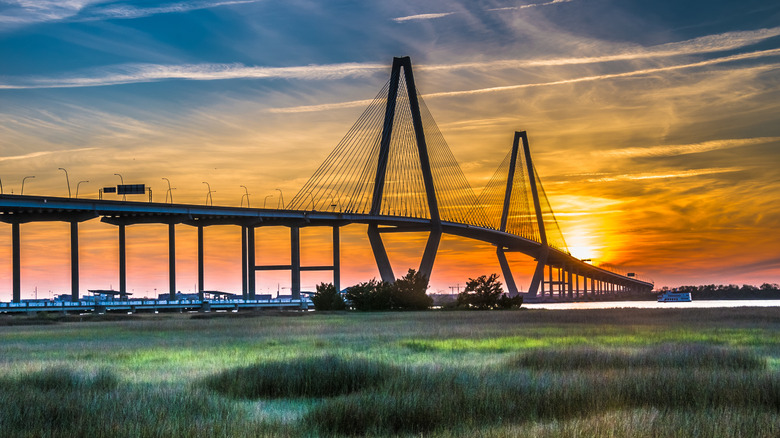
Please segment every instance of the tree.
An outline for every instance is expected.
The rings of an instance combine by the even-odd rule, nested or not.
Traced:
[[[310,297],[316,310],[320,311],[329,310],[345,310],[346,305],[341,295],[332,283],[321,283],[316,286],[316,292]]]
[[[392,302],[392,286],[384,281],[378,281],[372,278],[372,280],[355,285],[348,288],[345,294],[345,298],[349,301],[352,308],[357,310],[366,311],[390,310]]]
[[[498,279],[498,274],[493,273],[489,276],[482,275],[476,279],[470,278],[466,285],[464,292],[460,293],[457,300],[458,307],[482,309],[482,310],[500,308],[510,308],[514,305],[518,305],[511,301],[506,301],[515,299],[507,297],[499,304],[503,292],[502,288],[502,284]],[[520,297],[519,304],[522,304],[522,297]]]
[[[428,309],[433,303],[433,299],[426,294],[428,287],[428,278],[424,275],[418,272],[413,269],[409,269],[407,275],[396,280],[392,286],[392,307],[397,309],[406,310],[421,310]]]

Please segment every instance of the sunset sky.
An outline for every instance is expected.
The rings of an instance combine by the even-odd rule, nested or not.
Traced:
[[[0,0],[0,177],[4,193],[19,194],[25,176],[24,195],[68,196],[64,168],[74,193],[80,180],[79,196],[97,198],[98,188],[124,182],[151,185],[156,201],[164,201],[169,178],[175,203],[204,203],[209,182],[215,205],[239,206],[247,185],[252,207],[275,207],[291,200],[387,81],[393,56],[411,56],[418,88],[471,185],[479,192],[510,148],[514,130],[527,130],[537,169],[573,255],[635,271],[661,285],[780,282],[780,4],[764,0],[694,1],[542,0],[536,3],[512,1],[318,1],[224,0],[135,1],[91,0]],[[24,224],[22,298],[69,292],[68,226],[64,223]],[[167,231],[161,224],[128,227],[129,287],[137,296],[167,291]],[[445,236],[433,271],[431,291],[449,292],[472,277],[500,271],[492,246]],[[118,288],[116,228],[93,221],[81,225],[82,295],[88,289]],[[206,230],[206,289],[240,292],[240,228],[216,227]],[[343,229],[343,286],[379,276],[362,225]],[[425,235],[392,235],[387,243],[396,276],[418,266]],[[195,289],[195,229],[177,226],[179,290],[190,293]],[[286,263],[289,259],[288,229],[258,230],[258,263]],[[303,264],[320,264],[330,253],[329,228],[304,230]],[[0,224],[0,301],[11,299],[10,225]],[[289,288],[289,273],[258,275],[258,294]],[[521,289],[527,289],[533,261],[519,253],[509,255]],[[305,274],[304,290],[329,279],[327,274]]]

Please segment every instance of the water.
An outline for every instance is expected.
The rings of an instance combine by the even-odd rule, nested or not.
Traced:
[[[780,300],[695,300],[691,302],[671,302],[663,303],[655,301],[615,301],[593,302],[546,303],[524,303],[522,307],[530,309],[546,309],[550,310],[581,309],[599,309],[622,308],[650,308],[654,309],[683,308],[720,308],[743,307],[780,307]]]

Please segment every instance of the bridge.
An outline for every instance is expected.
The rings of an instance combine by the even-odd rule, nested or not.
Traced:
[[[21,303],[21,225],[29,222],[57,221],[70,223],[71,302],[79,303],[79,223],[95,219],[116,226],[119,245],[119,295],[127,294],[126,226],[141,224],[167,224],[169,253],[169,301],[176,301],[176,223],[198,228],[198,302],[205,301],[203,228],[214,225],[240,226],[242,235],[242,301],[260,306],[255,286],[256,272],[274,270],[290,271],[292,303],[301,305],[301,271],[331,271],[334,285],[341,290],[340,228],[350,224],[367,224],[368,239],[382,280],[390,282],[396,280],[381,235],[388,233],[428,232],[428,237],[418,271],[430,278],[443,233],[493,244],[509,295],[520,293],[505,254],[516,251],[533,258],[537,264],[525,296],[532,299],[546,297],[572,298],[652,290],[653,284],[595,266],[571,256],[532,161],[527,133],[515,131],[511,148],[480,195],[474,193],[416,87],[409,57],[394,58],[390,78],[352,127],[285,209],[268,209],[86,199],[39,196],[0,195],[0,221],[12,225],[12,303]],[[290,264],[258,265],[255,260],[255,229],[266,226],[284,226],[290,229]],[[332,227],[332,261],[327,265],[301,266],[301,227]]]

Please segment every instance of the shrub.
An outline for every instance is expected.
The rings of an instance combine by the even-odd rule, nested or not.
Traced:
[[[316,286],[316,292],[310,297],[315,307],[315,310],[321,311],[328,310],[345,310],[346,305],[341,295],[332,283],[322,283]]]
[[[367,311],[390,310],[392,306],[392,285],[383,281],[378,281],[373,279],[367,282],[360,283],[347,289],[345,297],[349,301],[352,308],[363,311]]]
[[[483,275],[475,279],[470,278],[463,293],[458,294],[457,305],[462,308],[474,308],[482,310],[495,309],[507,309],[520,307],[523,301],[521,296],[510,297],[503,293],[502,284],[498,279],[498,274],[495,273],[488,276]]]
[[[329,397],[353,392],[381,384],[387,377],[392,369],[387,365],[362,359],[346,359],[335,356],[300,358],[288,361],[266,362],[224,371],[205,379],[205,385],[212,390],[232,397],[252,399],[256,398],[311,397]]]
[[[424,275],[418,272],[413,269],[409,269],[407,275],[396,280],[391,289],[392,307],[397,309],[422,310],[429,308],[433,303],[433,299],[426,294],[429,279]]]

